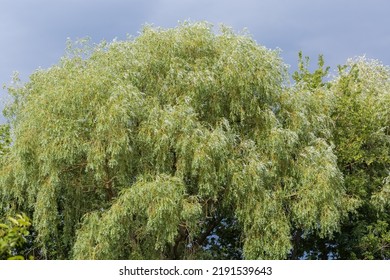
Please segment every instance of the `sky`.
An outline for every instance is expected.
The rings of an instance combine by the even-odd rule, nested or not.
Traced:
[[[324,55],[325,63],[335,70],[337,65],[345,63],[348,58],[364,55],[369,58],[378,59],[384,64],[390,65],[390,0],[242,0],[238,1],[220,0],[59,0],[0,0],[0,85],[10,85],[13,72],[18,71],[23,82],[28,81],[29,75],[39,68],[47,68],[57,63],[64,54],[67,38],[75,40],[89,36],[96,43],[101,41],[124,40],[129,35],[136,37],[144,24],[151,24],[157,27],[169,28],[177,26],[181,21],[207,21],[216,25],[222,23],[233,28],[237,32],[247,29],[257,43],[271,49],[281,48],[281,55],[290,68],[290,72],[296,69],[299,50],[310,57],[314,67],[319,53]],[[0,110],[8,100],[6,91],[1,86],[0,93]]]

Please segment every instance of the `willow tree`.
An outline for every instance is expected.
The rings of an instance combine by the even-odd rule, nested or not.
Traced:
[[[14,142],[1,175],[2,200],[13,201],[10,206],[31,213],[37,240],[45,258],[110,259],[269,258],[284,259],[292,252],[296,231],[302,236],[315,233],[321,236],[329,236],[339,229],[339,222],[346,212],[347,199],[329,135],[332,124],[318,97],[323,95],[324,105],[332,101],[322,88],[315,95],[312,90],[300,86],[287,88],[287,72],[278,52],[260,46],[246,34],[236,34],[224,26],[216,34],[208,23],[185,23],[173,29],[145,28],[136,39],[79,48],[70,46],[69,53],[56,66],[33,73],[28,83],[12,90],[16,100],[9,110]]]

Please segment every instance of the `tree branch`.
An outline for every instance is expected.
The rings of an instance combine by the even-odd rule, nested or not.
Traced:
[[[197,246],[202,246],[206,239],[215,228],[215,227],[219,225],[223,218],[224,217],[217,217],[219,218],[214,218],[208,226],[206,230],[195,240],[195,244],[199,245]]]

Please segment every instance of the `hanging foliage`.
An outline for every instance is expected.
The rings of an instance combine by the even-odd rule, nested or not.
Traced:
[[[146,27],[137,38],[121,42],[105,43],[94,46],[84,43],[81,49],[69,44],[68,54],[56,65],[46,70],[36,71],[25,85],[12,89],[16,102],[9,108],[14,142],[0,175],[3,203],[14,201],[17,205],[7,205],[31,213],[43,258],[110,259],[175,259],[208,258],[284,259],[293,251],[295,237],[314,235],[327,237],[339,230],[340,222],[350,208],[330,137],[333,125],[329,107],[333,97],[326,86],[319,84],[311,88],[306,80],[288,88],[287,69],[277,52],[260,46],[247,34],[236,34],[224,26],[216,33],[208,23],[184,23],[173,29]]]

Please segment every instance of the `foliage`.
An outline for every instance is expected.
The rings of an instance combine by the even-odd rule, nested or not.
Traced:
[[[3,223],[0,223],[0,259],[17,260],[23,260],[26,256],[25,246],[27,242],[26,237],[30,234],[29,229],[31,225],[30,219],[24,214],[18,214],[14,217],[8,217],[7,222]]]
[[[334,138],[339,167],[345,178],[345,184],[348,195],[355,198],[358,203],[355,211],[351,213],[348,220],[344,222],[342,232],[335,240],[340,246],[339,257],[344,259],[359,258],[373,258],[377,259],[390,258],[390,244],[388,238],[390,218],[389,212],[390,144],[390,69],[374,60],[368,60],[363,57],[348,61],[345,67],[340,67],[339,77],[334,81],[333,90],[337,99],[335,109],[332,117],[335,121]]]
[[[361,197],[350,183],[351,177],[342,175],[353,151],[347,146],[348,116],[343,110],[354,100],[344,98],[340,92],[354,91],[348,65],[335,82],[323,81],[329,70],[320,55],[317,69],[312,74],[307,69],[309,61],[300,54],[299,70],[293,75],[296,84],[289,86],[287,69],[277,52],[260,46],[246,34],[236,34],[223,25],[217,33],[209,23],[184,23],[173,29],[163,29],[146,26],[137,38],[125,41],[92,45],[86,40],[80,47],[69,42],[67,55],[54,67],[32,73],[28,83],[9,89],[16,101],[7,110],[11,123],[13,142],[3,160],[0,172],[0,196],[3,202],[2,211],[24,211],[33,218],[34,244],[39,247],[40,258],[61,259],[278,259],[307,257],[320,258],[329,257],[329,244],[337,239],[337,246],[348,239],[341,239],[349,217],[357,213],[364,216],[363,201],[367,201],[371,208],[382,216],[367,231],[359,246],[368,251],[387,240],[389,184],[374,188]],[[388,148],[388,110],[384,107],[376,108],[382,113],[374,117],[367,112],[379,134],[373,149]],[[381,168],[375,180],[380,181],[388,168],[388,150],[383,150]],[[377,166],[377,158],[373,157],[370,166]],[[384,118],[377,127],[374,118]],[[358,191],[369,188],[368,181]],[[361,121],[356,111],[356,126]],[[381,102],[388,103],[387,94]],[[364,78],[360,87],[366,87]]]
[[[10,126],[7,124],[2,124],[4,125],[0,125],[0,158],[1,158],[6,154],[8,153],[11,142],[10,131]]]
[[[327,88],[327,94],[332,96],[332,101],[327,107],[322,96],[317,96],[319,104],[328,111],[326,115],[331,117],[332,127],[331,140],[334,144],[339,169],[343,172],[344,182],[350,204],[348,218],[343,220],[341,228],[332,238],[323,238],[313,235],[307,235],[303,239],[300,232],[297,239],[299,253],[293,256],[303,256],[307,258],[376,259],[389,258],[388,226],[389,220],[389,180],[390,136],[389,132],[390,76],[389,68],[382,65],[377,61],[368,60],[363,57],[348,61],[346,65],[339,67],[339,75],[333,81],[324,83],[319,77],[325,77],[327,70],[323,70],[323,58],[319,56],[318,69],[311,73],[307,70],[308,66],[308,58],[304,61],[300,53],[299,72],[294,73],[293,77],[298,84],[304,82],[311,91],[319,86]]]

